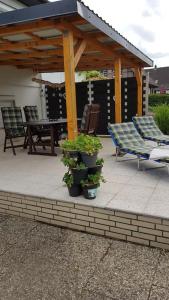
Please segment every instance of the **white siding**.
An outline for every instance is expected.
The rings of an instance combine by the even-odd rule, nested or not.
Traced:
[[[9,107],[9,100],[15,100],[15,105],[18,106],[22,107],[26,105],[37,105],[38,107],[40,117],[42,116],[41,99],[41,90],[40,85],[34,82],[32,82],[32,77],[35,77],[35,73],[34,76],[31,70],[19,70],[14,67],[1,67],[0,70],[0,106],[4,106],[5,102],[7,107],[8,105]],[[0,124],[0,127],[2,127],[2,124]],[[1,120],[1,115],[0,118]]]
[[[63,72],[59,72],[55,73],[46,73],[42,74],[42,75],[43,80],[45,80],[49,81],[53,83],[61,83],[65,81],[65,77]],[[77,73],[76,72],[75,77],[76,82],[80,82],[80,81],[84,80],[84,76],[83,75],[79,75],[79,73]]]

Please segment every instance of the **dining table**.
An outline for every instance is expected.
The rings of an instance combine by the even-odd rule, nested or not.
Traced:
[[[58,143],[59,137],[59,133],[58,135],[59,130],[59,126],[67,123],[67,119],[63,118],[59,118],[59,119],[52,120],[48,119],[43,119],[34,121],[24,122],[24,126],[27,127],[28,143],[29,151],[28,149],[28,154],[43,155],[57,156],[56,152],[55,151],[55,147],[59,145]],[[45,144],[45,139],[42,144],[37,144],[33,139],[33,131],[32,129],[37,127],[38,128],[42,128],[42,130],[46,130],[47,131],[49,136],[50,136],[50,141],[47,141]],[[44,151],[37,149],[36,145],[37,146],[43,146],[43,150],[47,146],[51,147],[49,151]]]

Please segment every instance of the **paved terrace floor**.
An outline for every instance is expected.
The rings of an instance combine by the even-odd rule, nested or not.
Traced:
[[[3,300],[169,300],[169,289],[168,285],[169,275],[169,253],[164,251],[117,241],[111,240],[88,234],[76,232],[47,225],[31,221],[27,219],[0,215],[0,299]]]
[[[68,196],[67,188],[63,185],[62,178],[66,169],[60,161],[61,153],[56,157],[38,156],[28,155],[26,150],[20,149],[16,149],[17,156],[13,155],[11,150],[7,150],[5,154],[2,149],[3,141],[3,132],[1,129],[0,137],[0,190],[34,196],[38,196],[58,200],[76,202],[82,204],[92,205],[97,207],[114,209],[165,218],[169,218],[169,176],[166,168],[161,168],[153,170],[141,171],[137,171],[137,163],[135,160],[124,162],[115,162],[115,159],[112,155],[114,149],[110,138],[102,138],[103,149],[100,155],[104,158],[105,162],[103,170],[104,176],[107,182],[100,187],[96,200],[87,200],[82,197],[73,198]],[[161,165],[153,162],[142,162],[140,166],[148,168],[160,166]]]

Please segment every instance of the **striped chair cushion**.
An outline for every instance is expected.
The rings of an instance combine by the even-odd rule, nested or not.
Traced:
[[[160,130],[155,122],[153,117],[151,116],[146,116],[142,117],[133,117],[133,121],[136,127],[143,138],[157,142],[165,144],[169,144],[169,136],[163,134]]]
[[[27,122],[35,121],[39,120],[38,110],[37,106],[25,106],[24,108],[25,118]]]
[[[7,137],[20,137],[25,135],[25,131],[23,126],[23,122],[21,108],[17,107],[2,107],[1,109],[4,126],[6,133]]]
[[[142,117],[133,117],[133,121],[142,137],[146,138],[151,137],[158,137],[163,135],[162,133],[156,124],[153,117],[151,116],[146,116]]]
[[[130,123],[110,124],[108,126],[109,132],[111,135],[116,145],[117,146],[122,150],[123,150],[128,153],[144,156],[144,157],[148,158],[150,153],[153,148],[152,146],[146,145],[144,141],[139,134],[136,129],[133,123],[129,122]]]

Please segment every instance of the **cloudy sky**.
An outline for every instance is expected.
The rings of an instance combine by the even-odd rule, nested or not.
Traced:
[[[158,67],[163,66],[169,66],[169,36],[168,32],[169,28],[169,0],[83,0],[86,5],[87,5],[97,13],[125,37],[136,46],[151,58]]]

